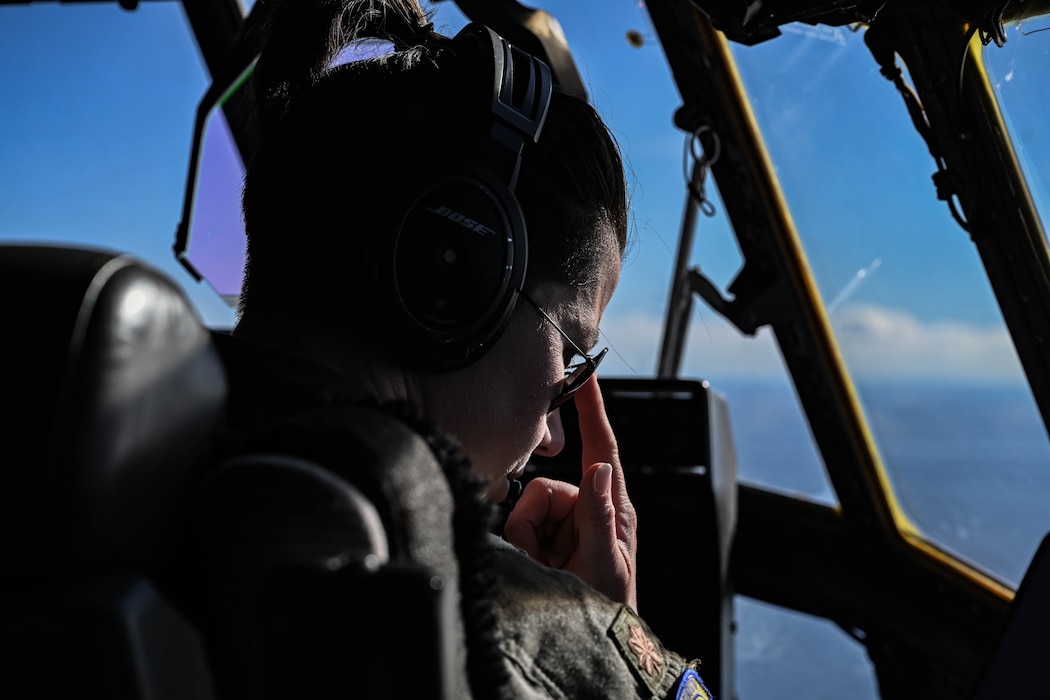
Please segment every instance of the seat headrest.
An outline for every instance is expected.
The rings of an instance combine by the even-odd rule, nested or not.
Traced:
[[[128,256],[94,250],[37,246],[0,245],[0,321],[5,339],[1,352],[8,390],[4,392],[11,418],[2,424],[4,457],[0,493],[0,520],[9,567],[46,563],[50,568],[75,569],[108,562],[147,558],[187,497],[191,483],[211,451],[225,406],[226,378],[209,333],[182,292],[164,274]]]

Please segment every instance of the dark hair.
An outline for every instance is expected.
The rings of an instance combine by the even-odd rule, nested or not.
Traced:
[[[247,172],[243,202],[248,238],[248,258],[241,314],[287,309],[326,317],[364,307],[371,291],[368,262],[371,251],[407,208],[415,192],[487,136],[491,76],[480,74],[485,64],[431,31],[426,16],[415,0],[322,0],[307,11],[298,0],[275,5],[261,29],[267,36],[253,78],[257,150]],[[526,148],[516,192],[529,230],[528,286],[555,281],[582,288],[593,284],[604,261],[627,246],[627,206],[623,164],[616,141],[590,104],[556,89],[539,142]],[[333,57],[353,40],[364,36],[391,40],[398,50],[394,54],[327,69]]]

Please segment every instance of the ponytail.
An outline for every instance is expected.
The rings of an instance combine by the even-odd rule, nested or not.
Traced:
[[[257,35],[261,51],[251,82],[259,128],[264,134],[273,122],[280,119],[286,113],[293,95],[318,82],[326,73],[334,57],[353,41],[365,37],[389,40],[399,48],[404,48],[430,29],[428,16],[416,0],[259,0],[253,11],[250,25],[245,31]]]

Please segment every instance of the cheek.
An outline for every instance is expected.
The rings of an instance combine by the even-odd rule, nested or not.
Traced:
[[[562,338],[545,323],[537,325],[542,319],[528,322],[512,323],[504,337],[492,351],[493,368],[489,375],[502,377],[500,384],[506,393],[503,409],[514,414],[518,420],[534,425],[546,416],[546,410],[554,396],[563,375]]]
[[[549,405],[559,391],[564,375],[564,370],[561,345],[548,344],[542,346],[543,351],[535,354],[531,359],[527,367],[523,367],[519,377],[520,383],[517,389],[520,414],[534,423],[544,424]]]
[[[552,397],[550,375],[542,368],[537,367],[530,372],[522,371],[517,373],[515,385],[509,389],[500,408],[506,429],[504,433],[506,448],[514,453],[510,455],[512,461],[519,456],[527,456],[543,438],[546,431],[546,412]]]
[[[548,337],[547,328],[517,319],[493,348],[474,365],[455,373],[432,376],[427,384],[430,395],[431,416],[460,441],[473,461],[475,471],[492,481],[505,478],[508,472],[523,465],[535,449],[547,439],[547,408],[557,392],[563,375],[561,339]]]
[[[485,455],[477,454],[479,462],[484,459],[485,463],[476,466],[488,476],[502,477],[510,470],[520,466],[547,437],[547,410],[562,376],[560,351],[553,363],[546,353],[535,353],[527,362],[520,361],[504,376],[505,380],[498,391],[494,386],[491,396],[476,416],[478,423],[485,426],[479,440],[486,445]]]

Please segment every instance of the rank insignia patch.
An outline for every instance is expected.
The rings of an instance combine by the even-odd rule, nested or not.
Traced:
[[[687,669],[683,675],[679,684],[675,700],[711,700],[711,696],[704,685],[699,675],[692,669]]]
[[[622,607],[610,628],[609,632],[623,657],[653,694],[657,694],[663,677],[666,665],[663,649],[638,617],[628,607]]]

